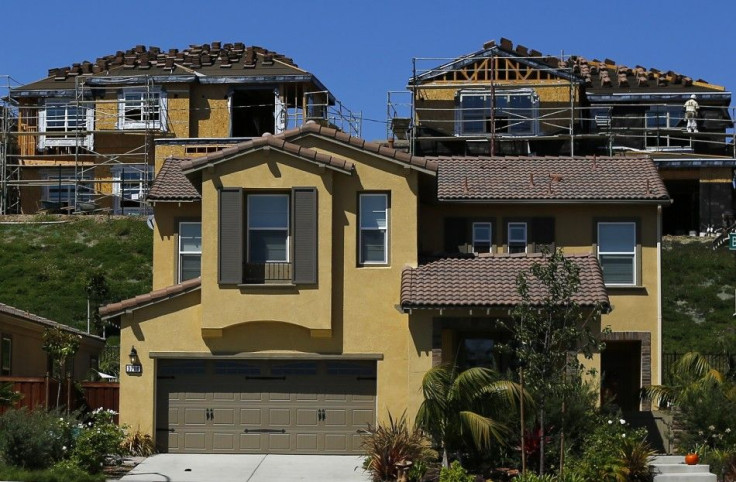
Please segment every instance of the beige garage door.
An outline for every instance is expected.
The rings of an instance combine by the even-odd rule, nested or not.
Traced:
[[[161,451],[176,453],[315,453],[361,454],[362,431],[375,422],[376,384],[376,361],[320,360],[245,361],[219,360],[160,360],[158,368],[157,412],[157,437]]]

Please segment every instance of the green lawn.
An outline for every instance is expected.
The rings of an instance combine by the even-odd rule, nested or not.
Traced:
[[[734,302],[734,290],[736,286],[736,252],[728,250],[727,246],[714,251],[711,248],[711,238],[666,238],[663,243],[662,259],[663,317],[663,352],[683,352],[693,350],[704,352],[716,352],[722,349],[723,343],[733,339],[733,332],[736,325]]]
[[[85,286],[91,273],[102,272],[110,288],[110,302],[135,296],[151,290],[152,231],[146,226],[145,218],[129,217],[109,218],[105,216],[75,217],[38,216],[20,218],[9,216],[0,220],[6,222],[21,219],[31,221],[24,224],[0,224],[0,302],[75,327],[86,328],[86,297]],[[64,223],[42,224],[38,221],[54,222],[60,220]]]

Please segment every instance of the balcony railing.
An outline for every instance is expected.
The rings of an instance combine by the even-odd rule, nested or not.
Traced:
[[[244,268],[244,280],[245,284],[287,284],[291,283],[292,277],[292,270],[291,263],[287,262],[267,262],[265,263],[245,263]]]

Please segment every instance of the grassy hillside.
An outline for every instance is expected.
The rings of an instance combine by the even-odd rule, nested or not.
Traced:
[[[86,284],[91,274],[97,272],[102,273],[109,287],[108,301],[115,301],[151,291],[152,232],[145,224],[145,218],[96,216],[82,217],[33,216],[29,217],[8,216],[0,219],[0,302],[25,310],[71,326],[86,328]]]
[[[663,350],[667,352],[695,350],[703,352],[715,352],[730,344],[733,352],[734,331],[736,326],[734,302],[734,291],[736,287],[736,251],[730,251],[725,246],[715,251],[711,250],[711,239],[685,238],[665,238],[663,244],[662,259],[663,271],[662,275],[663,295]]]
[[[109,302],[131,297],[150,291],[151,283],[152,236],[143,219],[132,217],[14,217],[0,219],[14,224],[0,224],[0,302],[70,325],[82,328],[86,326],[86,300],[85,285],[91,273],[102,272],[110,288]],[[696,350],[707,352],[718,351],[723,340],[735,339],[736,322],[733,291],[736,287],[736,253],[723,248],[712,252],[709,239],[687,238],[666,238],[663,244],[663,347],[666,352]],[[53,224],[43,224],[39,222],[57,222]]]

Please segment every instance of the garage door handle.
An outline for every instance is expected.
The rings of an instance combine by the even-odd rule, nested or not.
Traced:
[[[157,428],[156,431],[165,431],[173,433],[175,432],[175,429],[173,428]]]
[[[286,433],[285,429],[246,429],[245,428],[244,433],[279,433],[284,434]]]

